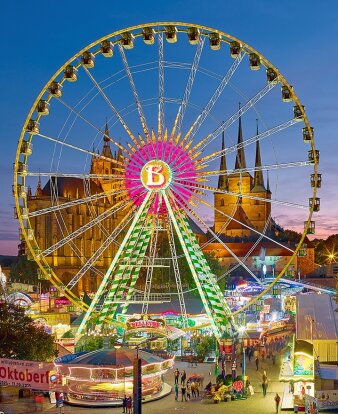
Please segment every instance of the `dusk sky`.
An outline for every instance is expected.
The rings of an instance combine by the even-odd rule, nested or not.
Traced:
[[[318,192],[321,202],[321,211],[313,216],[316,223],[316,237],[325,237],[338,232],[338,193],[337,188],[338,166],[338,143],[337,139],[338,123],[338,2],[334,0],[319,2],[314,0],[252,1],[247,0],[181,1],[92,1],[84,0],[62,1],[19,1],[2,4],[1,35],[2,62],[1,66],[0,141],[0,254],[16,255],[18,240],[18,223],[13,217],[14,201],[12,197],[13,165],[18,140],[23,123],[31,106],[39,92],[55,71],[69,58],[86,45],[107,34],[132,25],[160,21],[173,21],[195,23],[216,28],[239,38],[259,51],[272,62],[295,88],[297,94],[306,109],[310,124],[314,127],[316,146],[320,151],[319,171],[323,179],[322,187]],[[289,226],[297,229],[298,216],[290,213]],[[287,146],[284,159],[292,159],[293,146]],[[299,229],[303,226],[300,220]]]

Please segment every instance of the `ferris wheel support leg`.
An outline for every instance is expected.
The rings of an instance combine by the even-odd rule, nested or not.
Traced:
[[[115,267],[119,259],[122,254],[126,244],[136,225],[141,215],[146,208],[149,203],[151,193],[149,192],[146,196],[134,218],[128,230],[126,235],[119,248],[117,253],[107,271],[93,299],[79,327],[76,335],[77,337],[81,335],[84,328],[90,318],[96,307],[101,297],[111,275],[112,271]]]
[[[212,307],[215,318],[223,329],[228,327],[231,332],[235,326],[234,319],[230,317],[231,312],[227,303],[220,289],[215,276],[212,274],[211,270],[199,245],[198,244],[186,218],[181,216],[179,216],[178,224],[186,244],[192,248],[197,258],[202,271],[199,278],[203,278],[204,283],[202,284],[202,288]]]
[[[153,271],[153,267],[155,260],[156,251],[158,236],[158,228],[157,230],[158,224],[156,220],[154,223],[155,226],[155,230],[151,239],[150,244],[150,267],[148,267],[146,275],[146,279],[144,295],[144,302],[142,306],[142,314],[146,314],[148,311],[148,305],[150,294],[152,282]],[[122,313],[126,312],[128,306],[128,302],[123,306]],[[129,291],[128,296],[130,293]]]
[[[168,237],[171,255],[173,259],[173,266],[178,295],[183,324],[183,328],[188,328],[188,320],[185,303],[181,280],[177,258],[177,255],[173,231],[171,219],[169,217],[168,222]]]
[[[146,228],[147,224],[145,224],[140,228],[135,228],[134,234],[136,238],[139,235],[137,243],[134,247],[132,246],[127,248],[124,258],[127,256],[127,260],[130,260],[130,268],[120,267],[117,276],[118,281],[115,285],[115,279],[104,302],[98,325],[102,325],[106,317],[114,318],[116,310],[118,306],[114,299],[118,300],[122,299],[125,290],[128,289],[128,293],[126,298],[126,302],[129,301],[134,289],[134,287],[138,279],[141,266],[137,265],[143,261],[150,240],[151,230]],[[128,282],[130,279],[130,284],[128,288]],[[132,255],[134,256],[129,259]]]
[[[202,301],[206,311],[211,321],[211,323],[214,333],[217,338],[220,338],[222,332],[219,327],[215,322],[213,313],[210,307],[210,304],[205,295],[200,282],[199,277],[197,270],[202,271],[198,262],[198,260],[194,253],[193,249],[189,246],[187,246],[183,237],[175,216],[172,209],[166,193],[162,190],[162,194],[171,220],[174,226],[189,266],[190,270],[191,271],[200,295]]]
[[[147,211],[145,210],[141,215],[138,222],[128,240],[122,256],[116,267],[118,269],[115,275],[107,295],[102,306],[97,328],[101,327],[104,321],[108,316],[113,317],[118,305],[114,303],[114,299],[121,299],[126,288],[128,281],[130,278],[133,270],[133,266],[138,264],[140,257],[142,262],[142,251],[144,256],[149,240],[149,229],[146,228],[147,224]],[[127,262],[123,266],[123,260]]]

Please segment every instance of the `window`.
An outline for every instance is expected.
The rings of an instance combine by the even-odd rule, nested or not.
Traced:
[[[224,199],[221,199],[221,204],[220,204],[223,208],[224,206]]]

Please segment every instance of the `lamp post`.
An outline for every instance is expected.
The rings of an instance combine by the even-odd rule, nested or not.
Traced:
[[[157,337],[146,338],[145,340],[136,345],[136,357],[133,363],[133,414],[142,414],[142,387],[141,360],[139,357],[139,348],[141,344],[145,344],[150,341],[158,339],[158,335]]]
[[[133,413],[136,414],[141,414],[142,410],[142,388],[141,365],[141,360],[139,357],[139,347],[140,343],[136,347],[136,358],[134,359],[133,366]]]
[[[240,326],[238,329],[239,332],[242,345],[242,372],[243,380],[244,382],[244,378],[246,370],[246,360],[245,355],[244,338],[244,334],[246,329],[245,326]]]

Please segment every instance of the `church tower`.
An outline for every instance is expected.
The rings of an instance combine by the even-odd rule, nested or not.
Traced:
[[[243,143],[242,121],[240,116],[238,127],[237,149],[235,167],[232,173],[228,175],[219,175],[218,188],[222,193],[214,192],[215,215],[214,228],[216,232],[222,234],[226,237],[235,238],[246,238],[258,235],[249,228],[251,228],[262,231],[269,216],[271,211],[271,204],[263,201],[256,200],[252,197],[271,198],[271,194],[270,190],[265,188],[262,167],[260,148],[260,143],[256,140],[256,152],[254,177],[248,172],[244,170],[247,168]],[[221,157],[220,170],[222,171],[226,170],[226,162],[224,152]],[[225,147],[223,133],[222,140],[222,151]],[[258,125],[257,127],[257,136],[258,134]],[[250,198],[246,198],[247,194]]]
[[[101,152],[101,156],[92,156],[91,168],[90,173],[100,175],[106,175],[115,174],[116,163],[113,161],[117,158],[121,158],[120,149],[117,157],[114,157],[111,150],[110,143],[109,131],[107,122],[106,122],[104,135],[103,136],[103,140],[104,144]],[[113,204],[116,200],[109,194],[116,186],[116,179],[100,177],[98,178],[93,178],[93,181],[103,189],[103,190],[108,193],[107,199]]]
[[[250,208],[248,208],[247,213],[250,220],[254,226],[257,230],[262,232],[264,230],[265,224],[269,217],[271,212],[271,203],[253,199],[249,200]],[[267,182],[267,188],[265,188],[262,168],[261,154],[260,147],[260,142],[258,139],[256,142],[255,164],[255,168],[253,186],[251,190],[251,196],[262,198],[266,198],[271,199],[271,193],[269,188],[269,184]],[[256,135],[259,136],[258,127],[258,119],[257,124]],[[269,230],[271,226],[269,222],[268,228]]]

